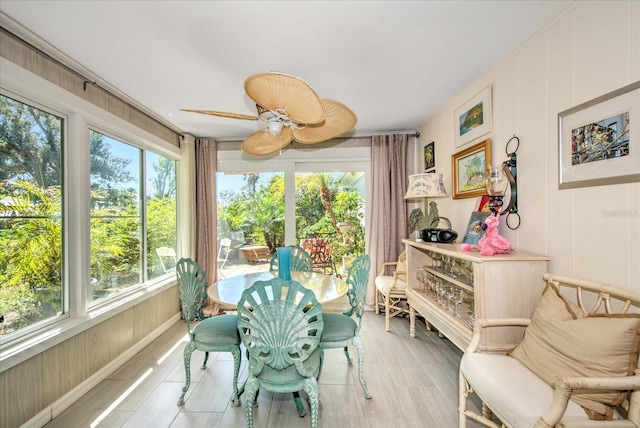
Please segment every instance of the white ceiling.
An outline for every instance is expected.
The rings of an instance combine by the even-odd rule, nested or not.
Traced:
[[[77,62],[89,76],[106,86],[116,88],[124,95],[180,132],[221,139],[241,139],[256,131],[259,125],[255,122],[180,112],[181,107],[256,115],[255,106],[244,92],[244,78],[259,72],[278,71],[300,77],[307,81],[322,98],[334,99],[348,105],[357,115],[356,135],[415,130],[449,100],[516,48],[571,2],[567,1],[296,1],[60,1],[3,0],[0,4],[3,26],[24,36],[25,28],[54,47],[52,55]]]

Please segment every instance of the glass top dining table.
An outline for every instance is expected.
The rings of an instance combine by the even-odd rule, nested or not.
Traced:
[[[222,304],[226,307],[235,307],[240,299],[242,292],[258,281],[267,281],[277,277],[277,272],[265,271],[267,272],[254,272],[225,278],[209,286],[207,292],[209,297],[215,302]],[[313,291],[319,303],[324,303],[335,300],[345,295],[348,289],[348,285],[343,279],[330,275],[319,272],[305,272],[291,271],[291,279],[298,282],[306,288]]]

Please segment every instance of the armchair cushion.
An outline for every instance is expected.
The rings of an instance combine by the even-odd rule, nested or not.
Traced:
[[[502,416],[514,427],[533,427],[544,413],[549,409],[553,399],[554,389],[528,369],[517,359],[504,355],[481,353],[465,353],[460,364],[460,368],[465,378],[473,385],[479,385],[477,392],[483,401],[491,404],[491,409]],[[574,402],[569,401],[563,420],[587,420],[583,408]]]
[[[404,290],[407,288],[406,282],[398,278],[397,280],[392,276],[377,276],[375,279],[375,285],[377,289],[385,295],[394,287],[397,289]]]
[[[555,286],[548,284],[525,332],[522,342],[509,353],[550,385],[554,386],[557,377],[619,377],[632,375],[636,366],[640,344],[640,314],[588,315],[576,305],[563,297]],[[572,394],[571,399],[583,407],[590,419],[611,419],[613,415],[613,408],[621,403],[627,395],[617,391],[593,391],[581,393],[577,391]]]
[[[406,280],[407,265],[406,260],[406,251],[403,251],[399,254],[398,259],[395,271],[399,278],[399,280]]]
[[[393,288],[403,290],[407,288],[406,279],[406,251],[401,252],[395,265],[395,268],[393,276],[387,275],[380,275],[375,278],[375,285],[377,289],[385,295]],[[393,265],[393,262],[388,264]]]

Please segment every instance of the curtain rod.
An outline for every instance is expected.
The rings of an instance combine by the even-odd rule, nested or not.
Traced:
[[[397,132],[385,132],[377,133],[357,134],[349,136],[341,136],[333,138],[327,141],[342,139],[369,138],[369,137],[378,136],[382,135],[383,136],[403,134],[408,134],[409,137],[413,137],[420,138],[420,133],[416,131],[399,131]],[[210,138],[215,140],[221,143],[242,142],[244,139],[236,137],[225,138],[207,137],[195,137],[198,138]],[[184,135],[181,136],[184,137]]]

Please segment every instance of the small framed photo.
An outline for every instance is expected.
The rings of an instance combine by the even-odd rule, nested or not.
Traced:
[[[456,129],[455,136],[455,146],[460,147],[492,131],[492,116],[491,87],[489,86],[476,95],[455,111],[455,116],[454,121]]]
[[[487,194],[485,181],[488,167],[491,159],[490,152],[490,138],[479,143],[452,156],[453,194],[454,199],[470,198],[480,196]]]
[[[485,235],[485,230],[482,229],[482,225],[488,216],[489,217],[493,213],[486,211],[476,211],[471,214],[465,234],[461,242],[472,245],[477,245],[480,238]]]
[[[640,182],[640,81],[620,89],[569,109],[558,114],[559,150],[559,188],[562,189],[634,182]]]
[[[427,172],[435,167],[435,142],[432,142],[424,146],[424,171]]]

